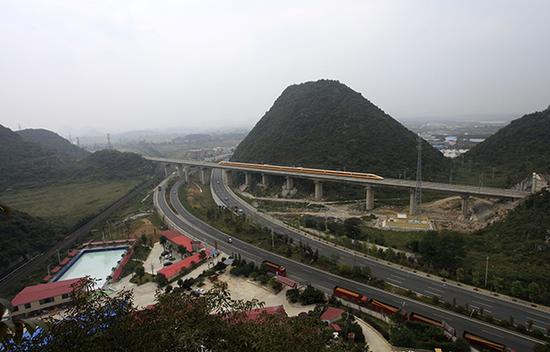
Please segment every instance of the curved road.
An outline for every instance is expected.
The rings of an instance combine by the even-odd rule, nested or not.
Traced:
[[[174,210],[170,206],[163,191],[155,191],[155,201],[158,205],[159,210],[169,222],[182,231],[187,233],[210,244],[217,243],[219,248],[226,253],[240,253],[242,257],[259,263],[263,260],[270,260],[285,266],[288,272],[289,277],[302,282],[309,282],[327,292],[331,292],[334,286],[341,286],[362,292],[369,297],[378,299],[393,305],[402,307],[409,312],[413,311],[445,321],[456,329],[459,335],[464,330],[475,332],[490,339],[498,341],[518,351],[530,351],[538,340],[504,329],[497,327],[451,312],[400,296],[363,284],[349,280],[266,251],[235,238],[230,245],[226,240],[228,235],[214,228],[195,217],[184,208],[178,198],[178,189],[183,182],[179,180],[170,190],[170,203]]]
[[[282,225],[282,223],[256,210],[229,190],[222,180],[221,170],[212,170],[212,182],[211,187],[216,197],[227,206],[231,208],[235,206],[241,208],[246,215],[261,225],[269,228],[278,233],[287,235],[295,240],[300,240],[319,250],[320,254],[327,256],[336,255],[346,264],[367,266],[371,268],[373,275],[390,283],[416,292],[428,296],[437,296],[443,300],[449,302],[456,300],[457,304],[464,305],[478,309],[483,308],[484,312],[496,317],[507,320],[513,315],[515,323],[521,323],[526,325],[529,320],[533,320],[533,326],[545,332],[550,325],[550,314],[526,305],[522,305],[478,292],[467,286],[458,286],[429,278],[424,275],[416,273],[397,264],[388,264],[388,262],[362,254],[354,255],[351,250],[342,247],[336,248],[331,244],[327,244],[311,237],[307,237],[291,227]]]

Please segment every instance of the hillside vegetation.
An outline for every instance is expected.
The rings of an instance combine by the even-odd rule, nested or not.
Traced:
[[[48,249],[54,243],[60,240],[65,236],[64,232],[54,225],[40,218],[34,217],[26,213],[13,209],[8,212],[0,212],[0,248],[2,248],[0,258],[0,275],[8,271],[19,263],[31,258],[35,255]]]
[[[54,151],[57,153],[76,160],[81,159],[90,154],[89,152],[73,144],[64,138],[54,132],[43,129],[25,129],[16,132],[24,141],[34,143],[39,145],[45,149]]]
[[[68,141],[52,132],[44,130],[26,130],[16,133],[0,125],[0,139],[3,143],[0,152],[0,189],[15,187],[32,186],[53,183],[81,182],[85,180],[104,180],[123,179],[140,177],[152,174],[153,170],[153,164],[134,153],[123,153],[113,150],[103,150],[91,154],[73,145]]]
[[[417,158],[417,136],[358,93],[338,81],[322,80],[288,86],[270,109],[237,147],[231,161],[269,163],[281,165],[301,166],[376,173],[386,177],[397,177],[404,173],[414,178]],[[423,170],[426,178],[435,179],[446,174],[449,164],[442,154],[423,141]]]
[[[17,183],[36,182],[45,182],[49,180],[64,176],[66,170],[71,162],[51,149],[45,149],[38,144],[26,141],[16,133],[0,125],[0,139],[2,143],[0,150],[0,189]]]
[[[472,168],[479,173],[485,171],[487,175],[492,174],[494,167],[497,177],[502,175],[509,186],[529,176],[532,172],[543,173],[550,173],[550,107],[543,111],[531,113],[513,121],[483,142],[477,145],[464,155],[463,160],[473,164]]]
[[[550,280],[547,274],[550,270],[550,191],[547,190],[531,196],[515,209],[503,220],[473,234],[471,243],[469,243],[463,265],[473,271],[472,280],[480,281],[487,254],[490,262],[489,278],[490,284],[494,289],[504,292],[529,300],[538,301],[550,306]]]

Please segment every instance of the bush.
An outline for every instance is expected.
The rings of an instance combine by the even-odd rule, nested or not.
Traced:
[[[310,285],[308,285],[304,290],[301,295],[300,298],[300,302],[304,305],[325,303],[326,302],[326,298],[324,293]]]
[[[289,302],[292,303],[297,303],[300,299],[300,292],[298,289],[294,288],[293,289],[289,289],[286,293],[286,297]]]
[[[283,285],[278,281],[274,278],[271,278],[269,281],[269,286],[276,292],[274,293],[278,293],[283,289]]]
[[[255,280],[260,282],[262,285],[266,285],[268,283],[269,279],[268,275],[260,274],[256,276]]]
[[[168,285],[168,281],[166,277],[162,274],[157,274],[155,277],[155,281],[159,287],[164,287],[164,286]]]

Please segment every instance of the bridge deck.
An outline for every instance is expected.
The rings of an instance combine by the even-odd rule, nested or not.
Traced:
[[[223,165],[213,162],[166,158],[150,157],[145,157],[145,159],[153,161],[174,164],[178,164],[209,168],[215,168],[236,171],[261,173],[279,176],[289,176],[297,178],[316,180],[323,180],[331,182],[340,182],[356,184],[370,185],[411,189],[416,187],[416,182],[413,180],[409,180],[386,178],[379,180],[362,179],[342,176],[328,175],[312,175],[300,173],[298,168],[296,172],[268,170],[255,167],[242,167]],[[450,193],[474,195],[501,198],[521,199],[529,195],[529,192],[501,188],[487,187],[481,187],[464,185],[422,181],[422,189],[427,190],[438,191]]]

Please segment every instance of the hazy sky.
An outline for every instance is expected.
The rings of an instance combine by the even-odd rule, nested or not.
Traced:
[[[260,1],[113,1],[85,0],[51,1],[1,0],[0,5],[0,123],[12,127],[44,127],[66,133],[81,133],[86,129],[111,132],[149,128],[251,126],[259,119],[285,87],[294,83],[325,78],[337,79],[358,91],[397,119],[419,116],[457,116],[468,114],[524,113],[544,109],[550,104],[550,1],[443,1],[365,1]]]

